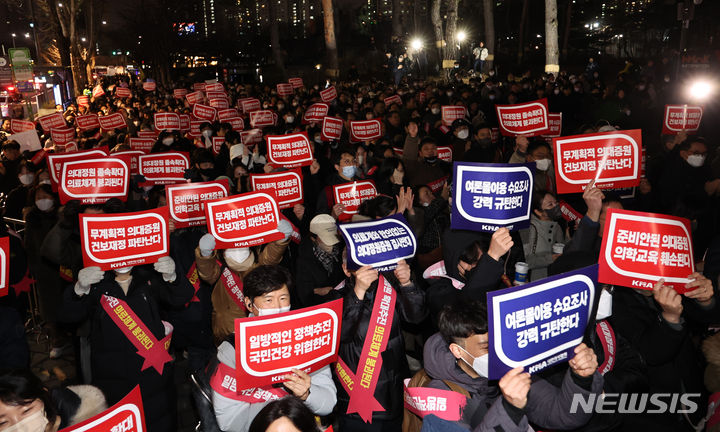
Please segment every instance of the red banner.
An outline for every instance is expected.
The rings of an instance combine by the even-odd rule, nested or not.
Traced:
[[[234,108],[227,108],[225,109],[218,110],[217,115],[219,121],[223,122],[236,117],[240,117],[238,111]]]
[[[315,103],[309,107],[306,111],[303,116],[303,120],[304,124],[318,122],[322,121],[324,117],[328,116],[329,105],[325,103]]]
[[[9,283],[10,263],[9,261],[10,255],[9,236],[4,237],[0,238],[0,297],[5,296],[9,293]]]
[[[237,390],[284,382],[283,377],[295,368],[311,373],[337,360],[339,346],[343,299],[339,299],[328,303],[270,316],[235,319],[235,333]]]
[[[62,165],[67,162],[107,156],[108,152],[106,147],[89,150],[70,153],[48,154],[47,157],[48,161],[47,161],[52,183],[53,189],[56,190],[61,178],[62,169]]]
[[[264,174],[250,174],[250,180],[253,191],[261,192],[265,192],[273,196],[278,205],[281,210],[293,207],[296,204],[301,204],[303,201],[303,193],[302,174],[299,168],[287,171]]]
[[[167,205],[155,209],[131,213],[101,214],[80,214],[81,240],[84,267],[98,266],[103,270],[108,270],[157,262],[160,257],[169,255],[167,221],[169,216]]]
[[[139,174],[144,176],[146,180],[145,185],[184,183],[188,181],[184,178],[185,172],[190,167],[189,157],[187,152],[166,152],[162,153],[156,153],[143,155],[139,157]]]
[[[145,91],[151,92],[156,90],[156,83],[151,81],[145,81],[147,82],[143,82],[142,86]]]
[[[455,422],[462,418],[462,411],[467,403],[465,396],[455,391],[438,389],[427,387],[408,387],[410,379],[404,379],[404,406],[410,411],[422,418],[428,415],[433,414],[442,419]]]
[[[183,88],[179,89],[174,89],[173,92],[173,97],[176,99],[180,99],[184,97],[188,94],[188,90]]]
[[[294,89],[297,88],[301,88],[304,86],[303,79],[301,78],[296,77],[294,78],[290,78],[288,81]]]
[[[190,105],[195,105],[202,102],[204,100],[204,96],[202,91],[195,91],[191,93],[187,93],[185,96],[187,100]]]
[[[225,121],[230,124],[233,130],[237,132],[243,131],[244,127],[244,122],[243,118],[239,117],[234,117],[226,120]]]
[[[546,134],[549,127],[548,116],[547,98],[543,98],[529,103],[509,105],[495,105],[501,132],[503,136],[512,136],[521,135],[534,136]]]
[[[215,98],[213,99],[209,99],[208,105],[216,109],[228,109],[230,105],[228,99],[226,98]]]
[[[207,223],[210,232],[215,237],[218,249],[254,246],[282,239],[284,235],[277,229],[279,218],[279,211],[275,200],[268,194],[257,192],[252,192],[207,202],[205,207]]]
[[[337,98],[337,94],[336,90],[334,86],[332,86],[328,88],[321,91],[320,92],[320,96],[322,101],[326,103],[330,103],[331,102]]]
[[[562,132],[562,113],[548,113],[548,121],[549,127],[546,133],[543,134],[543,137],[547,138],[551,138],[560,137]]]
[[[287,83],[278,83],[276,86],[278,95],[283,97],[292,95],[293,93],[293,87],[291,84]]]
[[[27,121],[16,119],[10,119],[10,129],[12,133],[19,133],[31,130],[35,130],[35,123],[31,121]]]
[[[564,201],[559,201],[558,205],[560,209],[562,217],[567,221],[570,222],[580,221],[584,216]]]
[[[324,141],[340,140],[342,133],[344,124],[342,118],[330,117],[324,117],[323,120],[322,131],[321,133],[323,142]]]
[[[105,130],[119,129],[124,128],[127,126],[125,119],[120,113],[115,113],[105,116],[101,116],[98,118],[101,128]]]
[[[159,131],[170,130],[180,130],[181,126],[179,114],[171,112],[159,112],[154,114],[154,119],[155,129]]]
[[[274,136],[270,135],[266,137],[268,162],[274,165],[278,165],[290,168],[311,165],[313,160],[312,149],[306,132],[302,132],[279,136]]]
[[[637,186],[640,182],[641,166],[640,162],[642,143],[640,130],[621,131],[580,135],[553,139],[554,159],[558,193],[573,193],[582,192],[590,180],[595,180],[595,187],[607,189],[613,189]]]
[[[382,138],[382,122],[378,119],[371,119],[373,120],[357,121],[350,121],[351,141],[357,142],[362,141],[366,141]]]
[[[112,153],[111,156],[117,158],[124,160],[128,163],[129,161],[130,172],[130,176],[134,175],[139,174],[139,156],[147,153],[139,150],[138,150],[126,150],[128,151],[123,151]]]
[[[131,91],[129,88],[125,87],[116,87],[115,89],[115,93],[116,97],[121,98],[127,98],[131,97]]]
[[[384,104],[389,107],[389,106],[393,104],[397,104],[402,105],[403,103],[402,98],[398,95],[397,94],[392,96],[384,98]]]
[[[81,95],[76,98],[78,106],[85,107],[89,107],[90,103],[90,96],[86,95]]]
[[[207,92],[223,92],[225,91],[224,87],[222,83],[215,82],[213,83],[206,83],[204,89]]]
[[[97,114],[87,114],[89,115],[76,116],[75,120],[78,127],[81,131],[96,129],[100,128],[99,118]]]
[[[276,118],[273,111],[269,110],[257,110],[250,113],[250,124],[253,128],[270,126],[274,126]]]
[[[703,115],[703,106],[675,105],[666,105],[664,117],[662,134],[676,134],[682,131],[692,134],[697,132]]]
[[[451,163],[453,162],[453,159],[452,148],[448,146],[439,146],[441,147],[437,147],[438,158],[441,160]]]
[[[141,130],[137,132],[137,137],[142,138],[148,138],[157,139],[157,138],[159,134],[157,131],[153,131]]]
[[[99,84],[95,86],[92,91],[92,96],[95,100],[96,99],[105,95],[105,92],[101,85],[100,86]]]
[[[261,129],[253,129],[249,130],[240,132],[241,138],[241,143],[247,146],[252,146],[262,142],[263,135]]]
[[[335,203],[343,204],[345,208],[341,216],[340,220],[349,220],[353,214],[357,214],[359,206],[363,201],[374,198],[378,194],[374,182],[370,180],[365,180],[341,184],[333,186],[333,191]]]
[[[445,126],[451,126],[454,121],[458,119],[464,119],[467,115],[467,111],[465,107],[458,105],[452,106],[441,106],[441,114],[442,124]]]
[[[129,137],[129,144],[131,149],[141,151],[145,153],[150,153],[150,152],[156,141],[154,138],[147,138]]]
[[[61,113],[55,111],[55,113],[43,116],[37,119],[41,126],[44,131],[49,131],[53,128],[63,128],[68,127]]]
[[[211,144],[212,146],[212,150],[215,155],[219,154],[225,141],[225,137],[223,136],[214,136],[216,137],[212,137]]]
[[[75,130],[72,128],[52,128],[51,131],[51,136],[54,144],[59,145],[63,145],[75,139]]]
[[[680,294],[686,292],[684,285],[689,282],[688,276],[694,272],[694,264],[691,232],[689,220],[672,216],[615,209],[608,208],[606,217],[599,263],[598,282],[642,289],[652,290],[655,282],[661,278],[665,280],[665,284],[671,286]]]
[[[130,166],[124,161],[118,158],[106,158],[87,159],[76,161],[65,162],[62,167],[61,179],[58,190],[61,203],[64,204],[71,200],[80,200],[81,204],[88,204],[103,203],[112,198],[119,198],[122,202],[127,200],[130,170]]]
[[[192,87],[194,91],[204,91],[206,87],[206,83],[202,82],[197,82],[199,83],[193,83],[193,85]]]
[[[206,216],[204,202],[227,197],[229,194],[229,187],[227,179],[217,181],[185,184],[181,185],[166,186],[166,201],[169,208],[170,216],[175,222],[175,228],[183,228],[193,226],[204,226],[206,222]]]
[[[259,100],[255,98],[244,98],[239,101],[241,109],[245,113],[249,113],[261,109],[261,105]]]
[[[193,105],[193,109],[192,113],[194,117],[201,120],[205,120],[210,122],[214,121],[217,113],[217,109],[211,106],[201,104],[197,103],[197,104]]]
[[[75,425],[63,429],[59,432],[147,432],[145,421],[140,386],[138,385],[126,396],[116,404],[99,414],[89,419]]]

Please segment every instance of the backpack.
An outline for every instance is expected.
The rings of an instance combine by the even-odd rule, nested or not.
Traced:
[[[402,427],[402,432],[420,432],[422,425],[422,418],[412,412],[406,408],[404,408],[403,422]],[[411,379],[408,384],[408,387],[427,387],[429,383],[433,380],[425,371],[424,369],[420,369]],[[443,382],[450,390],[461,394],[467,398],[471,397],[469,392],[461,386],[455,383],[446,380],[442,380]]]

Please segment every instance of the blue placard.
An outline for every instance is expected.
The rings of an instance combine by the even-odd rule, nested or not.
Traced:
[[[574,348],[582,342],[594,302],[597,279],[598,265],[593,266],[547,278],[533,283],[487,293],[489,333],[489,379],[499,379],[508,371],[521,365],[531,374],[572,358]]]
[[[347,268],[353,270],[369,264],[380,271],[394,270],[399,260],[412,258],[415,254],[417,245],[415,237],[405,218],[399,214],[381,219],[365,222],[342,224],[339,227],[347,246]]]
[[[536,163],[522,164],[496,164],[455,162],[454,167],[454,177],[451,228],[456,229],[464,229],[478,231],[493,232],[502,227],[514,230],[528,227],[531,213],[531,196],[533,188],[533,174]]]

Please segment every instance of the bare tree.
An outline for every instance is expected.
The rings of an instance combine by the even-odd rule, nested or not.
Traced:
[[[88,83],[86,74],[84,58],[82,53],[83,47],[81,40],[79,28],[81,9],[84,0],[68,0],[54,7],[63,36],[67,39],[70,49],[70,65],[73,78],[74,91],[76,95],[82,94],[82,90]]]
[[[402,7],[401,0],[392,0],[392,36],[399,38],[403,35],[402,14]]]
[[[437,58],[441,60],[443,59],[442,51],[445,44],[445,41],[443,35],[442,23],[440,15],[441,5],[442,0],[432,0],[431,15],[431,20],[436,44],[435,44],[437,52]]]
[[[545,0],[545,36],[546,58],[545,72],[556,74],[560,71],[559,62],[558,27],[557,14],[557,0]]]
[[[524,31],[527,19],[528,9],[528,0],[523,0],[521,16],[519,25],[518,36],[518,44],[517,63],[522,64],[524,53],[525,46],[524,45]]]
[[[495,39],[494,16],[494,0],[483,0],[483,5],[484,7],[483,12],[485,28],[485,45],[489,53],[487,60],[488,70],[493,70],[493,65],[495,49]]]
[[[335,36],[334,13],[333,0],[322,0],[322,4],[324,19],[324,34],[328,64],[326,71],[327,74],[332,77],[339,77],[339,68],[337,48],[337,44]]]
[[[278,13],[277,8],[277,4],[275,0],[268,0],[269,9],[270,29],[270,40],[274,61],[283,81],[287,78],[281,44],[280,45],[279,24]]]

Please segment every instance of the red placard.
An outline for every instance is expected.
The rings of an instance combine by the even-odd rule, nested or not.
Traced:
[[[190,130],[191,126],[191,119],[190,115],[186,114],[181,114],[179,115],[180,121],[180,130],[182,131],[186,131]]]
[[[331,117],[324,117],[323,120],[322,130],[321,133],[323,141],[339,140],[342,134],[343,128],[343,121],[341,118]]]
[[[159,112],[154,114],[154,119],[155,129],[159,131],[168,130],[180,130],[181,123],[179,114],[171,112]]]
[[[227,109],[222,109],[218,110],[217,115],[219,121],[223,122],[228,120],[232,118],[239,117],[239,115],[238,111],[234,108],[225,108]]]
[[[53,142],[58,145],[63,145],[75,139],[75,130],[72,128],[52,128],[51,131],[51,135]]]
[[[115,93],[116,97],[121,98],[127,98],[131,97],[131,92],[129,88],[125,87],[116,87],[115,89]]]
[[[81,95],[76,98],[78,106],[89,107],[90,103],[90,96],[86,95]]]
[[[120,158],[106,158],[86,159],[77,161],[65,162],[62,167],[61,178],[58,189],[60,201],[64,204],[71,200],[80,200],[81,204],[90,204],[103,203],[112,198],[117,198],[123,201],[127,200],[130,170],[130,166]]]
[[[304,86],[303,79],[301,78],[296,77],[294,78],[290,78],[288,81],[291,86],[295,89],[296,88],[301,88]]]
[[[143,89],[146,91],[151,92],[156,90],[156,83],[151,81],[145,81],[147,82],[143,82]]]
[[[180,99],[187,95],[188,94],[188,90],[186,89],[180,88],[182,89],[174,89],[173,92],[173,97],[176,99]]]
[[[9,283],[10,263],[9,261],[10,255],[9,238],[8,236],[0,238],[0,297],[7,295],[9,292]]]
[[[322,121],[324,117],[326,117],[329,109],[329,105],[325,103],[315,103],[309,107],[306,111],[303,116],[303,123],[312,123]]]
[[[214,91],[206,90],[206,96],[208,100],[217,99],[227,99],[227,94],[223,91]]]
[[[99,119],[97,114],[90,114],[86,115],[78,116],[75,119],[77,125],[80,130],[89,130],[101,128],[100,127]]]
[[[239,101],[241,110],[245,113],[249,113],[261,109],[261,105],[259,100],[255,98],[244,98]]]
[[[152,130],[153,131],[140,130],[142,131],[137,131],[137,137],[142,138],[151,138],[155,139],[159,136],[159,132]]]
[[[216,82],[214,83],[205,83],[204,91],[208,92],[224,92],[224,87],[222,83],[218,83]]]
[[[289,96],[293,94],[293,87],[291,84],[287,83],[278,83],[276,86],[278,95],[285,97],[285,96]]]
[[[60,181],[62,170],[62,165],[67,162],[80,160],[107,156],[108,152],[106,147],[105,147],[95,149],[69,153],[49,154],[47,155],[49,172],[50,172],[53,190],[57,190],[57,187]]]
[[[371,119],[373,120],[357,121],[350,121],[351,141],[356,142],[363,141],[367,141],[380,138],[382,137],[382,122],[378,119]]]
[[[549,127],[546,133],[543,134],[543,137],[548,138],[560,137],[562,132],[562,113],[548,113],[548,119]]]
[[[99,214],[80,214],[81,241],[84,267],[98,266],[103,270],[108,270],[157,262],[160,257],[168,255],[169,249],[167,220],[169,216],[167,205],[155,209],[131,213]]]
[[[144,153],[150,153],[150,152],[156,141],[157,140],[153,138],[149,138],[129,137],[129,144],[131,149],[141,151]]]
[[[598,281],[602,283],[652,290],[655,282],[661,278],[681,294],[687,291],[684,285],[690,281],[687,277],[694,272],[694,264],[691,232],[689,220],[672,216],[623,210],[608,208],[604,229],[599,265]]]
[[[130,167],[130,176],[134,175],[139,174],[139,156],[147,153],[139,150],[126,150],[128,151],[123,151],[112,153],[111,157],[119,158],[124,160],[129,161]]]
[[[452,148],[447,146],[440,146],[442,147],[437,147],[438,158],[441,160],[451,163],[453,162]]]
[[[218,109],[225,109],[229,108],[230,105],[227,98],[213,98],[215,99],[210,99],[208,103],[211,107]]]
[[[630,130],[581,135],[553,139],[554,159],[558,193],[571,193],[582,192],[590,180],[595,180],[595,186],[606,189],[613,189],[637,186],[640,180],[641,168],[640,160],[642,144],[640,130]]]
[[[326,103],[330,103],[331,102],[337,98],[337,94],[336,90],[334,86],[332,86],[328,88],[321,91],[320,92],[320,96],[322,101]]]
[[[63,429],[59,432],[147,432],[146,428],[140,386],[136,386],[131,392],[116,404],[99,414],[89,419],[75,425]]]
[[[269,194],[258,192],[252,192],[207,202],[205,207],[208,229],[215,238],[218,249],[245,247],[254,246],[282,239],[284,235],[277,229],[279,218],[279,210],[275,201]]]
[[[191,120],[190,123],[190,128],[188,132],[188,135],[192,137],[199,137],[201,136],[200,125],[206,122],[203,120]]]
[[[67,153],[76,152],[78,151],[77,142],[73,141],[66,143],[64,147],[64,152]],[[59,146],[56,146],[56,151],[58,147]]]
[[[682,131],[692,134],[697,132],[703,115],[703,106],[677,105],[666,105],[665,109],[662,134],[676,134]]]
[[[101,116],[98,118],[101,129],[108,130],[124,128],[127,126],[125,119],[120,113],[115,113],[105,116]]]
[[[274,196],[279,208],[282,209],[290,208],[297,204],[303,203],[303,195],[302,174],[299,168],[287,171],[264,174],[251,174],[250,178],[252,189],[259,192],[267,192]]]
[[[57,112],[52,114],[51,114],[40,117],[37,119],[41,126],[44,131],[49,131],[53,128],[61,128],[68,127],[61,113]]]
[[[92,96],[95,100],[96,99],[104,95],[105,95],[104,89],[99,84],[95,86],[92,91]]]
[[[12,133],[19,133],[35,129],[35,123],[31,121],[27,121],[16,119],[10,119],[10,129]]]
[[[464,106],[456,105],[450,105],[446,106],[441,106],[441,114],[442,124],[445,126],[451,126],[454,121],[458,119],[463,119],[467,116],[467,111]]]
[[[226,120],[224,121],[230,124],[233,130],[239,132],[243,130],[244,128],[244,120],[240,117],[234,117]]]
[[[278,165],[290,168],[293,167],[307,166],[311,164],[313,160],[312,149],[306,132],[302,132],[292,134],[277,136],[270,135],[266,137],[267,143],[267,148],[268,162],[273,165]]]
[[[240,132],[241,138],[241,143],[247,146],[252,146],[262,142],[263,135],[261,129],[253,129],[249,130]]]
[[[212,137],[212,150],[215,155],[219,154],[222,147],[225,141],[225,137],[223,136],[214,136],[216,137]]]
[[[156,153],[143,155],[138,157],[139,169],[139,174],[143,175],[147,181],[146,185],[183,183],[188,181],[184,177],[185,171],[190,167],[188,152],[165,152],[163,153]]]
[[[371,199],[378,195],[374,182],[370,180],[357,181],[333,186],[333,191],[335,203],[343,204],[345,208],[343,212],[340,216],[340,220],[349,220],[353,214],[358,214],[358,209],[361,203],[366,200]]]
[[[548,116],[547,99],[543,98],[529,103],[509,105],[496,105],[497,116],[500,127],[500,131],[503,136],[514,136],[518,135],[535,136],[546,134],[549,127]]]
[[[201,120],[205,120],[210,122],[214,121],[217,113],[217,109],[211,106],[206,105],[198,103],[193,105],[193,109],[192,113],[194,117]]]
[[[328,303],[270,316],[244,318],[235,320],[235,333],[237,390],[254,387],[259,387],[282,382],[285,375],[295,368],[311,373],[337,360],[340,337],[343,299],[338,299]]]
[[[259,127],[274,126],[276,118],[274,112],[270,110],[258,110],[250,113],[250,125],[254,128]]]
[[[204,96],[202,92],[203,91],[196,91],[191,93],[187,93],[185,96],[189,104],[194,105],[200,103],[204,100]]]
[[[226,197],[229,195],[229,187],[227,179],[216,181],[167,186],[166,189],[166,200],[169,208],[170,216],[175,222],[175,228],[181,228],[196,226],[204,226],[206,223],[205,202]]]
[[[402,98],[398,95],[397,94],[392,96],[384,98],[384,105],[389,106],[393,104],[397,104],[402,105],[403,103]]]
[[[193,90],[196,91],[204,91],[206,87],[206,83],[202,82],[197,82],[199,83],[193,83]]]

